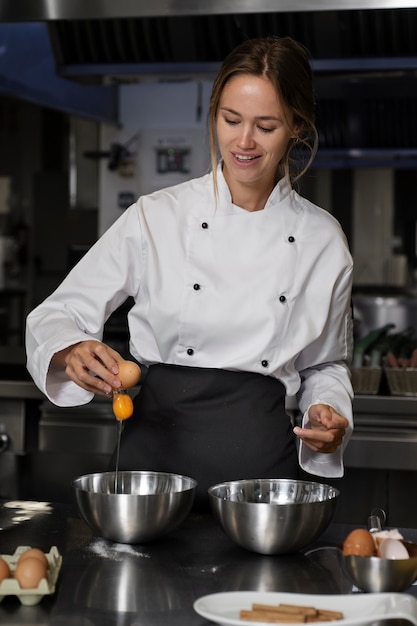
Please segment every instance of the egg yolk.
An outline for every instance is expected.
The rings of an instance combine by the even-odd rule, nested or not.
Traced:
[[[131,417],[133,413],[133,402],[130,396],[126,393],[121,393],[113,392],[113,410],[114,414],[117,419],[122,421],[127,419]]]

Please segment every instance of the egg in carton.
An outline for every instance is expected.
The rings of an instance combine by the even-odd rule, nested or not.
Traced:
[[[22,589],[17,581],[13,576],[19,558],[26,550],[30,549],[30,546],[19,546],[15,551],[13,555],[0,555],[3,560],[8,564],[11,572],[11,577],[3,580],[0,584],[0,603],[5,596],[12,595],[17,596],[23,606],[32,606],[38,604],[45,595],[49,595],[54,593],[62,562],[62,556],[60,555],[56,546],[52,546],[49,552],[45,554],[48,564],[46,577],[42,578],[36,588],[28,589]]]

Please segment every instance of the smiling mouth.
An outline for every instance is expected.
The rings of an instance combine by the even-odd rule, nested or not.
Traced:
[[[241,155],[234,153],[233,154],[233,155],[238,161],[245,162],[251,161],[256,159],[259,158],[257,155],[253,156],[247,155]]]

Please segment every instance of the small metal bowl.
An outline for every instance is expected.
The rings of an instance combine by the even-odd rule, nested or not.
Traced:
[[[235,542],[244,548],[262,554],[286,554],[296,552],[315,541],[326,529],[333,517],[339,492],[336,488],[328,485],[314,482],[286,479],[251,479],[221,483],[210,487],[208,491],[213,514],[228,536]]]
[[[79,477],[73,482],[76,502],[81,516],[93,531],[97,535],[118,543],[144,543],[154,540],[171,531],[183,522],[191,510],[194,500],[197,483],[194,479],[186,476],[162,472],[146,471],[124,471],[118,472],[116,489],[116,472],[90,474]]]
[[[417,578],[417,545],[410,542],[402,541],[410,555],[410,559],[386,559],[375,556],[369,557],[363,557],[356,555],[342,555],[341,558],[344,571],[347,576],[354,585],[359,589],[365,592],[375,593],[380,592],[400,592],[409,588]]]

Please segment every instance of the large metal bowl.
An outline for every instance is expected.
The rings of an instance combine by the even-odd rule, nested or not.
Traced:
[[[284,479],[254,479],[226,482],[212,486],[208,491],[213,514],[229,537],[239,545],[251,551],[263,554],[286,554],[296,552],[315,541],[326,529],[333,517],[339,492],[336,488],[322,483]]]
[[[375,593],[380,592],[399,592],[404,591],[410,587],[417,578],[417,557],[412,555],[416,553],[417,549],[415,545],[407,542],[403,542],[409,551],[410,559],[388,559],[375,556],[371,557],[363,557],[356,555],[342,555],[341,557],[344,571],[352,583],[359,589],[365,592]]]
[[[184,520],[191,510],[194,500],[197,482],[188,476],[152,471],[118,471],[116,488],[116,472],[90,474],[79,477],[73,482],[76,502],[81,516],[93,531],[97,535],[118,543],[142,543],[151,541],[173,530]]]

